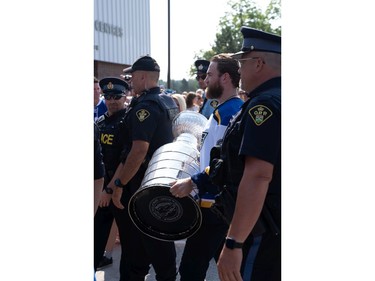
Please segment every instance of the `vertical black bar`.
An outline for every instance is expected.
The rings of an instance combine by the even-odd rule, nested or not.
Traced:
[[[171,88],[170,73],[170,0],[168,0],[168,64],[167,81],[167,88],[169,89]]]

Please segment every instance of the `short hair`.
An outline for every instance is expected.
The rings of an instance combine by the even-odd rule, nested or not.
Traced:
[[[94,83],[99,83],[99,81],[94,75]]]
[[[239,87],[240,75],[238,71],[239,70],[239,66],[237,60],[233,59],[231,56],[232,54],[223,53],[215,55],[211,58],[211,62],[217,62],[217,68],[220,74],[228,73],[231,78],[232,83],[235,88]]]
[[[196,96],[197,95],[193,92],[189,92],[186,97],[186,107],[189,108],[193,107],[194,105],[193,101]]]

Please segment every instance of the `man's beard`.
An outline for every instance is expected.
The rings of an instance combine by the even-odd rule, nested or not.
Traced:
[[[218,83],[217,83],[213,85],[209,85],[206,90],[206,97],[209,99],[218,99],[222,96],[223,92],[223,87]]]

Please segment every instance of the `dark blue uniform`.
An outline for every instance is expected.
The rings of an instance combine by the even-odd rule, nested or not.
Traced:
[[[228,203],[230,195],[235,200],[239,184],[243,174],[245,156],[251,156],[268,162],[274,165],[273,177],[268,190],[264,206],[261,215],[251,233],[245,242],[243,250],[244,256],[241,268],[243,279],[247,281],[280,280],[281,272],[281,237],[280,233],[281,221],[281,78],[274,78],[259,86],[249,94],[250,99],[243,105],[241,110],[231,122],[223,141],[221,154],[225,164],[223,171],[223,184],[226,190],[223,195],[226,199],[228,220],[233,216],[234,204]],[[231,205],[232,209],[227,207]]]
[[[110,182],[118,166],[121,162],[121,153],[124,149],[125,137],[125,128],[123,120],[124,118],[126,109],[123,109],[110,116],[106,113],[99,118],[96,123],[100,132],[100,142],[102,150],[104,166],[105,166],[104,187]],[[96,270],[103,256],[114,218],[113,214],[109,207],[99,207],[94,218],[94,268]]]
[[[103,156],[101,148],[100,139],[100,135],[99,128],[95,122],[94,124],[94,180],[104,177],[104,169]]]
[[[141,140],[149,143],[149,149],[145,159],[135,176],[124,186],[121,203],[126,207],[122,210],[114,207],[116,221],[119,231],[122,252],[120,266],[120,280],[143,281],[149,270],[151,263],[153,266],[158,280],[169,281],[175,280],[177,275],[176,264],[176,252],[174,242],[168,242],[157,240],[146,235],[139,231],[131,220],[128,211],[128,204],[131,197],[140,186],[149,161],[156,150],[163,145],[173,141],[172,126],[172,119],[178,113],[178,109],[172,98],[160,93],[160,87],[155,87],[144,93],[139,97],[133,99],[131,103],[125,119],[126,133],[126,148],[124,152],[124,161],[131,148],[132,142],[136,140]]]

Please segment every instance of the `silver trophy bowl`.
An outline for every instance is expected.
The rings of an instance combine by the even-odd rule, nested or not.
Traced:
[[[197,191],[193,191],[190,195],[183,198],[177,198],[171,195],[170,191],[171,183],[179,179],[186,178],[196,173],[200,172],[199,167],[199,151],[202,132],[208,120],[199,113],[191,111],[182,111],[174,119],[172,124],[173,132],[175,139],[172,143],[166,144],[155,151],[149,163],[140,187],[136,193],[131,197],[128,208],[129,214],[133,222],[140,231],[147,235],[159,240],[168,241],[174,241],[184,239],[190,237],[200,228],[202,220],[202,216],[198,202],[199,199]]]

